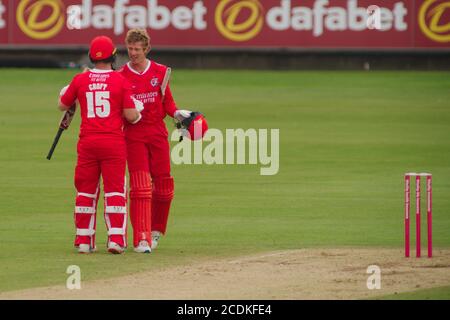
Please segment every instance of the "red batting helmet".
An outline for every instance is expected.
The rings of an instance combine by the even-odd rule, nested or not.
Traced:
[[[112,40],[109,37],[105,36],[98,36],[92,40],[90,45],[89,56],[92,61],[98,61],[105,60],[112,57],[116,53],[116,49],[114,45]]]
[[[191,112],[191,114],[189,118],[185,119],[178,124],[177,125],[177,126],[180,130],[181,128],[185,129],[190,133],[189,138],[192,140],[198,140],[202,138],[208,129],[208,124],[203,114],[199,112]]]

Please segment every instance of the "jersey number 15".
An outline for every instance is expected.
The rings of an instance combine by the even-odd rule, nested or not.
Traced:
[[[87,118],[94,118],[97,116],[101,118],[105,118],[109,116],[110,112],[110,104],[109,100],[110,96],[110,91],[97,91],[93,92],[86,92],[87,106]]]

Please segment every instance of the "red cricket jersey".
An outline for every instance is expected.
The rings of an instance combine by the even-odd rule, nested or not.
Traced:
[[[132,87],[133,97],[144,103],[144,109],[141,113],[143,118],[136,124],[131,126],[127,125],[127,136],[133,135],[135,131],[137,136],[142,132],[148,133],[163,134],[167,135],[167,130],[163,120],[167,114],[172,117],[177,109],[169,86],[166,88],[164,100],[162,98],[161,86],[168,67],[149,60],[148,68],[141,73],[132,69],[130,63],[126,64],[118,71],[131,83]]]
[[[78,99],[81,112],[81,117],[80,138],[84,136],[102,134],[106,134],[118,136],[124,136],[123,129],[124,122],[122,113],[124,108],[136,108],[131,97],[131,85],[121,74],[112,70],[102,70],[94,69],[76,75],[73,79],[64,95],[60,98],[63,105],[70,106]]]

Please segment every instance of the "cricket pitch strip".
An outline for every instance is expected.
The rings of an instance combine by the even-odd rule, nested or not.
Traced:
[[[327,299],[364,299],[410,291],[450,285],[450,249],[435,249],[435,257],[418,259],[414,258],[406,259],[401,248],[395,249],[371,248],[309,248],[305,249],[278,251],[241,257],[213,260],[159,270],[139,273],[104,280],[84,281],[80,290],[69,290],[64,286],[45,287],[0,293],[0,299],[162,299],[188,300],[197,299],[229,300],[260,299],[276,300]],[[368,280],[371,274],[367,272],[369,266],[378,266],[380,271],[380,288],[368,289]]]

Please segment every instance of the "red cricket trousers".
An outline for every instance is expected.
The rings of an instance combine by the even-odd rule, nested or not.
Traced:
[[[174,181],[170,174],[170,149],[167,135],[161,134],[147,134],[139,136],[127,137],[128,168],[130,175],[130,212],[131,222],[133,226],[133,240],[135,247],[141,239],[151,242],[150,231],[159,231],[165,234],[167,225],[170,207],[174,194]]]
[[[96,215],[97,205],[99,197],[100,185],[100,176],[103,180],[104,192],[104,216],[108,234],[108,242],[112,241],[126,248],[127,243],[126,239],[127,225],[127,199],[125,169],[126,171],[126,146],[124,137],[110,135],[101,134],[93,136],[87,136],[80,138],[77,147],[78,156],[75,172],[75,186],[77,191],[75,211],[75,217],[76,233],[75,246],[82,244],[89,244],[95,249]]]

